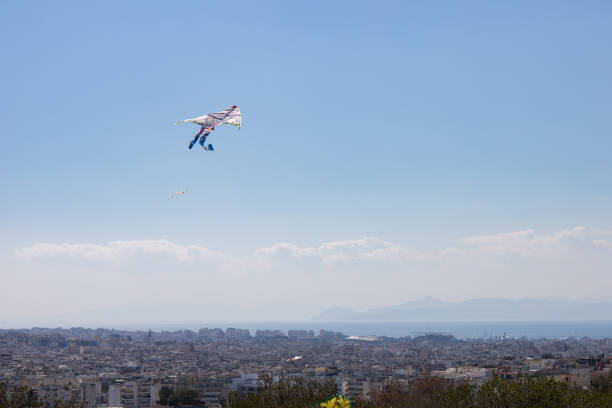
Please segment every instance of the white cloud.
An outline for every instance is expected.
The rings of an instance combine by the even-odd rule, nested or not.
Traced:
[[[594,243],[593,236],[595,232],[584,227],[575,227],[575,228],[564,230],[547,235],[537,235],[534,230],[530,229],[516,232],[470,237],[463,240],[470,250],[477,250],[498,255],[504,255],[516,253],[523,255],[528,255],[533,253],[539,249],[555,249],[571,247],[575,243],[588,241]]]
[[[612,242],[610,242],[603,240],[594,240],[594,242],[595,246],[601,248],[612,249]]]
[[[436,251],[419,251],[375,237],[364,237],[360,239],[324,242],[315,246],[301,246],[291,243],[280,243],[254,250],[251,256],[237,258],[197,245],[181,245],[165,239],[153,240],[113,241],[106,244],[60,244],[36,242],[30,246],[17,250],[17,255],[27,258],[42,258],[46,257],[63,258],[79,258],[112,262],[118,262],[139,255],[151,256],[162,255],[171,257],[182,263],[193,263],[205,260],[213,260],[224,269],[234,269],[238,271],[268,269],[273,268],[276,261],[293,259],[296,263],[311,260],[320,262],[327,267],[343,264],[370,262],[389,263],[400,265],[421,264],[429,262],[447,264],[472,262],[476,264],[497,259],[504,259],[510,256],[527,257],[537,257],[568,253],[579,250],[585,246],[595,248],[612,249],[612,243],[600,238],[610,233],[582,227],[577,227],[540,236],[530,229],[515,232],[476,236],[465,238],[460,241],[460,245]]]
[[[279,243],[271,246],[258,249],[254,251],[254,255],[258,257],[266,257],[275,255],[280,254],[287,254],[296,258],[302,258],[310,256],[315,256],[317,253],[316,248],[310,247],[302,248],[294,244],[288,243]]]
[[[315,247],[302,247],[289,243],[278,244],[255,251],[256,255],[268,257],[284,254],[300,259],[308,257],[318,257],[327,265],[360,261],[366,261],[389,262],[403,264],[427,261],[447,261],[452,258],[503,257],[510,255],[529,256],[536,256],[553,251],[561,252],[583,246],[608,247],[612,248],[612,244],[596,238],[609,233],[581,227],[576,227],[571,229],[563,230],[547,235],[538,235],[531,229],[514,232],[469,237],[461,240],[461,245],[457,247],[450,247],[437,251],[419,251],[375,237],[365,237],[355,240],[325,242]]]
[[[396,244],[374,237],[365,237],[358,240],[328,242],[321,245],[320,250],[322,256],[327,263],[359,261],[379,261],[400,263],[421,260],[428,257],[427,254],[412,250],[400,245]]]
[[[223,258],[221,254],[205,247],[194,245],[183,246],[164,239],[154,240],[114,241],[104,244],[71,244],[67,243],[59,244],[36,242],[28,247],[17,250],[17,255],[22,257],[31,258],[54,257],[75,257],[87,259],[115,262],[137,254],[152,255],[164,255],[174,257],[180,262],[194,262],[198,260],[213,258]]]
[[[302,247],[289,243],[282,243],[259,249],[255,251],[255,255],[259,257],[270,257],[286,254],[298,259],[310,257],[314,257],[318,258],[327,265],[332,265],[338,263],[346,263],[358,261],[375,261],[400,263],[421,260],[429,256],[425,253],[411,250],[400,245],[374,237],[362,237],[364,238],[353,240],[335,241],[325,242],[315,247]]]

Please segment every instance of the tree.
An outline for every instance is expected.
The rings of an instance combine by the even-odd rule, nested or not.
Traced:
[[[39,399],[34,390],[31,389],[25,386],[14,387],[10,390],[5,383],[0,383],[0,408],[39,408],[43,407],[43,403]]]
[[[159,393],[159,404],[165,406],[190,406],[199,405],[199,392],[185,386],[180,386],[175,389],[168,386],[161,386]]]
[[[232,392],[223,402],[223,406],[227,408],[267,408],[271,407],[280,408],[315,408],[317,403],[329,397],[337,392],[337,387],[332,378],[323,382],[318,382],[314,380],[295,379],[282,377],[276,382],[271,376],[266,376],[262,378],[262,384],[255,393],[243,395],[238,392]]]
[[[396,382],[388,384],[379,391],[372,394],[369,402],[358,400],[355,408],[390,408],[394,407],[437,408],[466,408],[472,406],[473,394],[473,387],[466,384],[462,384],[455,386],[443,379],[436,377],[430,377],[419,379],[407,387],[403,387]]]
[[[167,406],[168,404],[169,399],[173,392],[172,388],[167,386],[163,386],[160,388],[159,395],[159,401],[158,401],[160,405]]]
[[[178,387],[170,396],[168,400],[168,405],[176,407],[177,406],[191,406],[199,404],[199,394],[196,390],[185,387]]]
[[[39,398],[34,390],[25,386],[20,386],[11,388],[10,389],[6,383],[0,382],[0,408],[43,408],[51,405],[48,402]],[[57,402],[53,404],[53,408],[83,408],[82,404],[72,401],[66,402]]]
[[[591,379],[591,382],[590,382],[592,390],[596,392],[607,393],[612,393],[612,372],[611,374],[598,376]]]

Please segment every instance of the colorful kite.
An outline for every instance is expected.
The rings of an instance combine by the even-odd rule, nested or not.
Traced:
[[[326,400],[319,403],[319,407],[324,408],[352,408],[352,401],[348,398],[341,394],[336,394]]]
[[[199,139],[199,143],[206,151],[214,151],[213,145],[209,144],[205,145],[206,139],[217,125],[226,124],[241,127],[241,113],[239,109],[235,104],[233,106],[222,111],[208,114],[199,117],[182,120],[176,123],[177,124],[189,122],[202,126],[200,130],[189,144],[189,149],[191,149]]]
[[[170,198],[172,199],[180,195],[182,195],[186,192],[183,190],[179,191],[178,191],[171,194]]]

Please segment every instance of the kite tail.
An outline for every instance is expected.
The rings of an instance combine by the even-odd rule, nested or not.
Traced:
[[[193,149],[192,148],[198,140],[202,135],[202,141],[201,139],[200,143],[203,147],[203,144],[205,140],[209,133],[204,133],[205,129],[203,128],[201,128],[199,132],[195,135],[194,139],[190,142],[189,147],[189,149]]]
[[[189,149],[192,149],[193,147],[200,137],[200,134],[197,134],[194,138],[189,144]]]
[[[202,147],[205,147],[205,143],[208,135],[208,133],[207,133],[202,136],[201,137],[199,143]]]

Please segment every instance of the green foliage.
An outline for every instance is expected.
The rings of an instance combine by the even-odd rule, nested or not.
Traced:
[[[191,406],[199,404],[199,395],[198,391],[184,387],[179,387],[171,394],[168,400],[168,405],[173,406]]]
[[[84,408],[84,405],[73,401],[69,401],[67,402],[58,402],[53,405],[53,408]]]
[[[591,386],[594,392],[608,393],[612,393],[612,373],[605,376],[597,376],[591,380]]]
[[[6,383],[0,383],[0,408],[39,408],[43,407],[43,403],[39,399],[33,390],[25,386],[9,388]]]
[[[200,404],[199,397],[199,393],[195,390],[184,386],[180,386],[175,389],[167,386],[161,386],[159,393],[159,404],[165,406],[196,406]]]
[[[550,379],[534,379],[527,377],[522,377],[515,381],[506,381],[496,378],[486,383],[476,391],[475,397],[474,406],[478,408],[482,408],[494,406],[502,408],[525,407],[552,408],[567,407],[580,407],[584,406],[588,393],[581,389],[568,386],[566,383],[561,382]]]
[[[408,387],[404,388],[398,383],[392,383],[388,384],[379,391],[372,393],[370,402],[358,399],[355,402],[355,408],[391,408],[395,407],[426,408],[465,408],[472,407],[474,389],[467,385],[452,386],[449,382],[437,377],[430,377],[417,380]]]
[[[274,381],[272,377],[267,376],[262,379],[262,384],[255,393],[242,395],[238,392],[232,392],[223,403],[223,407],[232,408],[311,408],[316,407],[318,402],[322,401],[337,392],[337,385],[330,379],[321,383],[313,380],[293,379],[281,377],[278,381]]]
[[[43,408],[49,406],[48,402],[43,400],[39,399],[34,390],[25,386],[9,388],[7,384],[0,382],[0,408]],[[55,408],[83,408],[83,405],[72,401],[67,402],[57,402],[52,406]]]
[[[390,384],[372,395],[370,401],[357,400],[354,408],[492,408],[612,408],[612,377],[595,378],[592,382],[592,391],[570,386],[568,384],[550,379],[535,379],[528,377],[521,377],[515,380],[503,380],[496,377],[479,387],[475,387],[465,384],[454,386],[440,378],[432,378],[420,379],[404,389],[397,384]]]
[[[168,404],[169,399],[173,392],[172,388],[167,386],[163,386],[160,388],[159,395],[159,400],[158,402],[160,405],[167,406]]]

